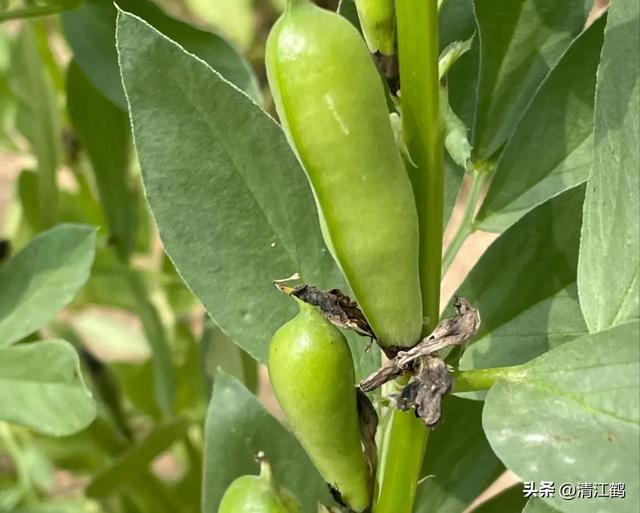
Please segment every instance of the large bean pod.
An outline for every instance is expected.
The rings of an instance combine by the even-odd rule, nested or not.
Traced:
[[[319,8],[306,0],[290,0],[284,14],[277,22],[269,35],[266,60],[269,81],[279,115],[289,139],[305,169],[316,199],[325,241],[341,269],[382,346],[412,346],[419,338],[422,327],[422,313],[418,266],[418,220],[410,182],[392,132],[382,84],[365,44],[355,29],[339,15]]]
[[[361,445],[357,409],[354,371],[351,354],[345,338],[338,329],[328,323],[314,307],[299,301],[301,312],[276,332],[271,342],[269,354],[269,374],[275,394],[295,434],[325,480],[340,493],[342,500],[357,512],[365,511],[370,502],[372,485]]]

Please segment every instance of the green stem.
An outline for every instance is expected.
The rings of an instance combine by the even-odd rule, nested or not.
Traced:
[[[45,16],[58,13],[73,7],[77,2],[74,3],[46,5],[16,9],[0,13],[0,22],[16,19],[24,19]]]
[[[466,204],[465,209],[461,223],[454,235],[452,240],[445,252],[442,263],[442,272],[446,273],[468,236],[475,231],[474,218],[480,200],[481,194],[486,177],[489,175],[488,170],[483,167],[479,167],[473,169],[472,176],[471,189]]]
[[[175,399],[175,379],[171,353],[171,348],[166,330],[161,320],[159,313],[150,298],[146,283],[134,269],[122,264],[122,273],[127,280],[131,291],[135,299],[137,312],[142,324],[145,336],[152,350],[152,357],[154,369],[154,390],[156,402],[165,417],[170,418],[173,414]]]
[[[0,422],[0,441],[13,462],[16,470],[18,485],[22,497],[26,502],[30,504],[34,503],[37,497],[34,488],[28,469],[25,463],[25,457],[21,448],[15,438],[10,426],[4,422]]]
[[[444,132],[440,117],[438,16],[436,0],[417,1],[413,0],[397,0],[396,5],[403,131],[406,144],[415,167],[409,167],[418,211],[420,234],[420,274],[424,315],[426,319],[426,332],[438,322],[440,291],[442,248],[444,188],[443,169],[443,142]]]
[[[413,509],[413,503],[416,495],[417,483],[428,438],[429,432],[415,416],[412,411],[405,412],[395,409],[391,412],[391,419],[386,431],[380,463],[380,471],[378,477],[380,487],[374,508],[374,513],[410,513]]]
[[[455,371],[452,375],[454,382],[452,393],[479,391],[487,390],[498,380],[502,378],[509,377],[514,378],[521,372],[522,366],[514,366],[510,367],[504,367],[485,369],[479,369],[459,371]]]
[[[438,3],[434,0],[396,0],[396,7],[403,130],[406,145],[415,167],[409,169],[418,211],[420,247],[420,276],[424,316],[426,321],[425,332],[430,332],[439,319],[439,310],[442,252],[444,190],[443,165],[443,129],[440,117],[439,72]],[[374,513],[408,513],[412,511],[429,432],[413,413],[393,410],[382,448],[379,477],[379,492],[373,507]]]

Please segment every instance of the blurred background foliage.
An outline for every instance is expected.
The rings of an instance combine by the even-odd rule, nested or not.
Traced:
[[[82,374],[98,405],[97,416],[86,429],[60,440],[41,434],[46,428],[32,430],[0,422],[0,512],[100,512],[200,511],[203,449],[203,426],[216,368],[223,369],[273,406],[269,390],[260,389],[257,363],[234,344],[207,317],[162,250],[144,198],[115,53],[115,8],[110,0],[0,0],[0,259],[3,263],[26,247],[37,235],[63,222],[98,227],[92,272],[71,303],[34,334],[18,342],[55,338],[68,340],[79,353]],[[209,63],[268,107],[263,60],[266,33],[283,8],[284,0],[130,0],[119,5],[139,15]],[[41,300],[51,302],[55,291]]]

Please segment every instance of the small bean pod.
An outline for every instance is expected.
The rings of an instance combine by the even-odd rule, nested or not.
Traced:
[[[273,479],[270,466],[267,460],[260,457],[260,476],[248,475],[239,477],[227,488],[219,506],[218,513],[302,513],[302,508],[296,497],[290,492],[284,488],[277,486]]]
[[[372,488],[370,476],[361,445],[357,409],[354,371],[350,350],[344,337],[337,328],[327,322],[315,307],[299,301],[300,312],[276,332],[271,341],[268,368],[273,389],[294,433],[322,476],[329,485],[338,491],[343,501],[354,511],[362,512],[369,506]]]

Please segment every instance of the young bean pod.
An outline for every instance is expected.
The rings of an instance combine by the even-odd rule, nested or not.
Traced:
[[[395,11],[394,0],[355,0],[357,11],[364,37],[371,52],[373,53],[378,52],[383,55],[393,55],[395,52]]]
[[[275,25],[268,37],[266,59],[268,77],[277,110],[288,138],[306,172],[313,190],[326,243],[348,282],[382,347],[415,345],[422,329],[422,311],[418,267],[418,221],[411,185],[393,134],[381,81],[364,42],[354,27],[339,15],[317,7],[307,0],[289,0],[285,12]]]
[[[302,508],[296,497],[290,492],[284,488],[278,487],[274,481],[269,463],[262,455],[259,459],[260,465],[260,476],[247,475],[239,477],[227,488],[219,506],[218,513],[302,513]]]
[[[327,483],[339,493],[342,500],[357,512],[362,512],[369,506],[372,488],[370,476],[361,445],[356,398],[355,379],[351,353],[346,340],[339,330],[329,323],[315,307],[299,301],[300,312],[276,332],[272,339],[269,354],[269,374],[274,391],[294,433]]]

